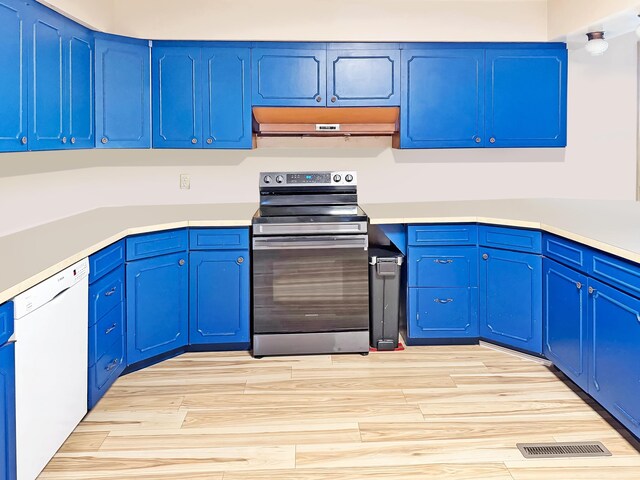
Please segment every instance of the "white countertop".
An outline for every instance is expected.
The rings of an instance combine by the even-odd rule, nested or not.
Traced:
[[[184,227],[249,226],[258,204],[242,204],[137,206],[102,208],[63,219],[0,238],[0,304],[79,260],[128,235]],[[475,201],[373,204],[361,205],[369,216],[372,224],[477,222],[540,229],[640,263],[640,203],[628,201],[562,200],[488,200]]]

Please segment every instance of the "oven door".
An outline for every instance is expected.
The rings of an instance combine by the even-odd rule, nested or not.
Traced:
[[[254,309],[254,333],[263,334],[334,332],[364,330],[368,329],[369,322],[368,279],[368,235],[350,235],[322,236],[253,237],[253,287]]]

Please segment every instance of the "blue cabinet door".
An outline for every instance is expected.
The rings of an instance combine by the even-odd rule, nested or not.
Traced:
[[[543,263],[544,275],[543,279],[544,293],[544,332],[543,353],[550,360],[573,381],[584,390],[588,390],[588,310],[587,277],[554,261],[544,258]]]
[[[202,127],[201,62],[201,49],[197,47],[160,46],[152,48],[153,140],[153,148],[202,148]]]
[[[410,338],[422,339],[427,338],[472,338],[478,336],[478,288],[409,288],[409,304],[408,333]]]
[[[45,13],[41,8],[38,12],[38,17],[31,26],[33,43],[32,48],[33,58],[31,64],[29,88],[29,150],[46,150],[61,149],[66,147],[66,135],[64,131],[65,118],[65,81],[64,66],[65,34],[63,22],[60,17]]]
[[[327,50],[327,106],[391,106],[400,105],[400,50]]]
[[[70,148],[94,148],[94,64],[94,51],[93,40],[89,31],[80,27],[74,27],[69,30],[70,32],[65,42],[66,51],[65,55],[66,59],[64,90],[65,94],[65,134]]]
[[[252,130],[250,77],[250,48],[203,48],[202,53],[203,87],[203,144],[205,148],[252,148]]]
[[[188,341],[188,264],[187,251],[173,254],[149,258],[132,262],[126,264],[127,316],[127,361],[131,364],[162,354],[186,345]]]
[[[123,39],[98,37],[95,41],[95,75],[96,147],[101,148],[151,148],[151,132],[150,49],[147,42],[131,42]]]
[[[412,49],[402,51],[402,93],[400,139],[402,148],[432,148],[481,147],[485,145],[484,130],[484,49]]]
[[[542,354],[542,258],[538,255],[487,248],[480,248],[479,275],[480,299],[480,334],[483,338],[526,351],[538,354]]]
[[[249,252],[245,250],[222,250],[220,251],[202,251],[190,253],[190,344],[241,343],[249,341]]]
[[[640,300],[590,278],[589,282],[590,302],[590,316],[592,324],[592,340],[591,344],[589,393],[611,413],[636,435],[640,434]]]
[[[16,480],[16,441],[15,408],[15,344],[8,344],[0,348],[0,478],[7,480]]]
[[[489,141],[485,144],[491,147],[566,147],[567,58],[567,49],[540,49],[500,50],[488,49],[486,55],[486,135]]]
[[[0,118],[0,152],[7,151],[26,151],[28,142],[27,135],[28,64],[28,56],[30,36],[27,22],[24,15],[25,7],[24,3],[16,0],[0,0],[0,24],[2,28],[2,43],[0,49],[0,96],[3,106]]]
[[[252,53],[252,104],[258,106],[326,106],[326,50],[323,46],[308,49],[268,48],[253,48]]]

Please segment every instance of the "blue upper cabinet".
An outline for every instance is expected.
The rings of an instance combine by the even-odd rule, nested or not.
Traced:
[[[190,253],[190,344],[248,343],[249,337],[249,250],[221,250],[219,251],[202,251]]]
[[[479,268],[480,308],[479,320],[481,337],[512,347],[542,355],[542,259],[540,255],[487,248],[480,248],[481,259]]]
[[[160,46],[152,48],[153,107],[153,147],[168,148],[202,148],[202,108],[201,85],[201,49],[197,47],[177,46]]]
[[[326,46],[322,44],[305,46],[305,48],[280,48],[274,47],[256,48],[252,49],[252,104],[258,106],[326,106]]]
[[[24,14],[24,4],[16,0],[0,0],[0,24],[2,31],[2,45],[0,49],[0,97],[2,101],[2,113],[0,117],[0,151],[26,151],[28,141],[27,132],[28,66],[28,45],[30,38]]]
[[[489,147],[566,147],[567,58],[567,50],[563,48],[541,49],[515,49],[511,50],[490,49],[486,51],[486,134]]]
[[[203,144],[205,148],[252,148],[252,125],[250,91],[251,76],[250,71],[250,48],[220,48],[206,48],[202,49],[203,95]]]
[[[96,147],[104,148],[151,148],[150,49],[148,42],[132,40],[120,37],[98,36],[95,40],[95,55],[96,59],[95,72],[95,114]]]
[[[431,148],[484,147],[484,49],[448,49],[430,48],[402,50],[402,98],[400,140],[402,148]]]
[[[66,56],[65,109],[65,118],[66,126],[65,133],[72,148],[94,148],[94,87],[93,80],[94,64],[94,46],[91,34],[86,29],[79,27],[69,28],[69,34],[66,39]]]
[[[65,148],[66,142],[64,130],[65,116],[65,87],[64,50],[66,50],[65,40],[64,23],[61,17],[38,10],[36,19],[31,26],[33,39],[32,52],[33,58],[30,75],[29,127],[30,125],[29,144],[29,150],[48,150]]]
[[[326,106],[393,106],[400,105],[400,49],[378,50],[374,49],[350,50],[338,50],[328,49],[327,54],[327,93]]]

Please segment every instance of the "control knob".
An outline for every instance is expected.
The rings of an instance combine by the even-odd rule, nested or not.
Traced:
[[[276,182],[279,183],[283,183],[284,179],[285,178],[281,175],[277,175],[279,176],[276,176]]]
[[[348,183],[349,182],[353,181],[353,176],[351,174],[347,174],[345,177],[345,179]]]
[[[267,175],[263,178],[263,182],[267,184],[271,183],[272,179],[271,176]]]
[[[341,176],[337,174],[333,177],[334,182],[340,182],[341,180]]]

